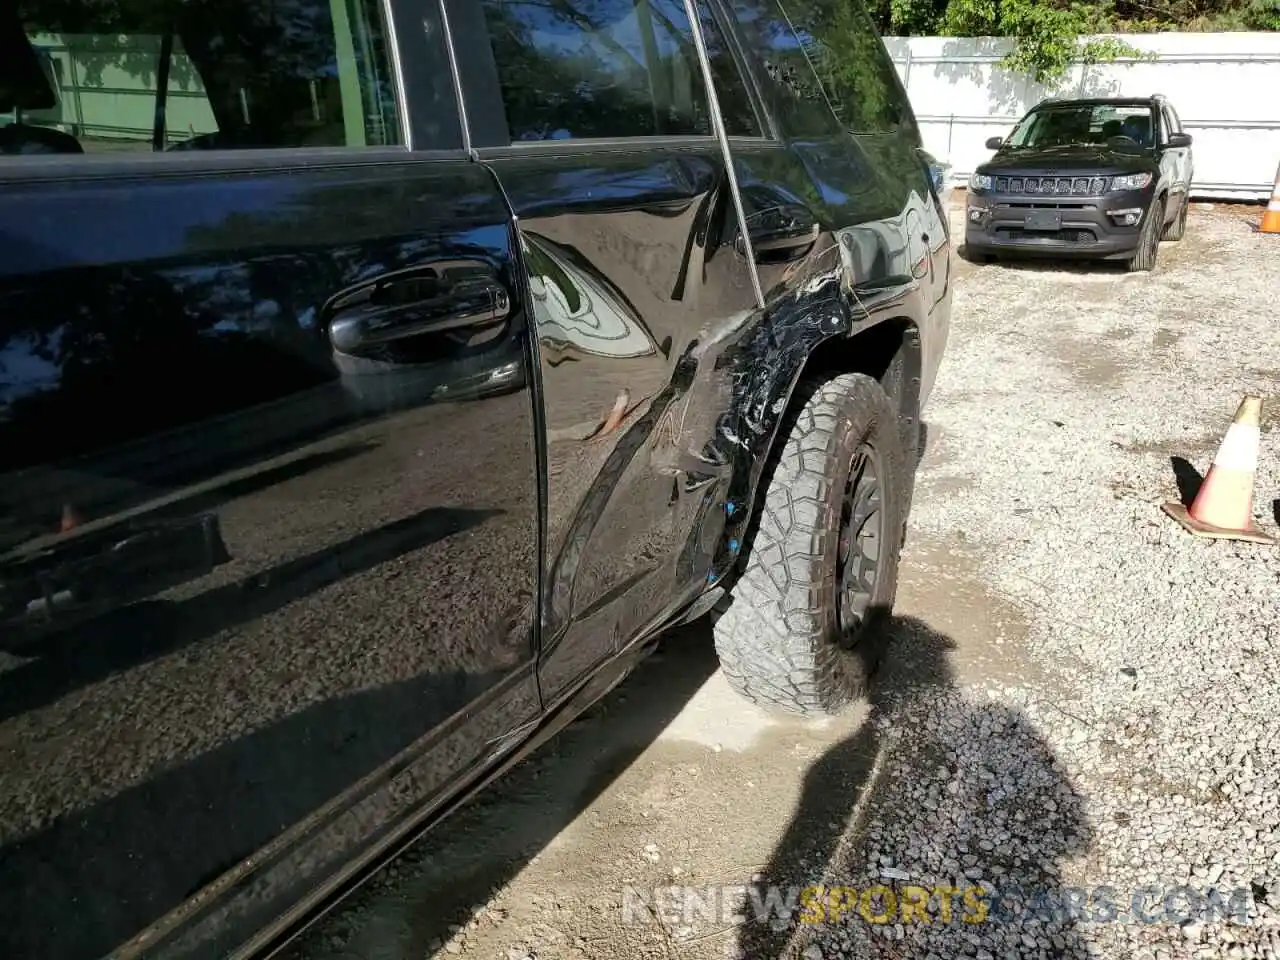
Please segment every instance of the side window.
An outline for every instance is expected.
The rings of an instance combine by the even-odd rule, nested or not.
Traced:
[[[187,150],[397,145],[401,139],[383,29],[376,0],[194,0],[170,6],[149,0],[116,0],[112,2],[21,0],[0,12],[0,117],[0,154],[79,154]]]
[[[733,0],[734,10],[764,61],[765,71],[777,87],[790,128],[800,136],[820,136],[841,128],[859,134],[896,132],[907,118],[900,108],[902,94],[894,66],[863,7],[855,0],[838,4],[822,4],[807,0],[792,0],[784,5],[778,0]]]
[[[693,37],[683,3],[675,0],[482,0],[495,58],[512,141],[711,135],[712,131],[706,91]],[[735,96],[732,85],[720,91],[728,124],[729,104],[747,101],[739,78],[732,73],[741,95]],[[708,44],[724,47],[708,16],[703,23]],[[741,134],[744,118],[735,110],[733,127]]]
[[[855,134],[895,133],[907,118],[902,107],[904,97],[895,66],[860,0],[829,5],[808,0],[779,0],[785,3],[786,11],[841,124]]]
[[[755,55],[763,69],[765,92],[775,117],[793,135],[803,137],[823,137],[838,132],[839,126],[826,95],[814,72],[804,46],[776,0],[731,0],[732,9],[749,48]]]

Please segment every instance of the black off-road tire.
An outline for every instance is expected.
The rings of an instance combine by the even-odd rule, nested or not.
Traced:
[[[1165,199],[1161,197],[1154,201],[1143,223],[1139,245],[1134,255],[1125,263],[1129,272],[1149,272],[1154,270],[1158,255],[1160,239],[1162,231],[1165,206]]]
[[[1177,217],[1165,228],[1161,239],[1174,242],[1180,241],[1185,235],[1189,204],[1189,198],[1184,196]]]
[[[714,627],[715,643],[724,674],[734,690],[765,709],[804,716],[834,715],[865,694],[883,653],[894,598],[910,488],[910,466],[896,409],[877,380],[863,374],[842,374],[801,384],[778,442],[783,445],[765,489],[754,535],[749,539],[744,569]],[[842,630],[842,595],[838,573],[843,508],[856,455],[862,463],[869,447],[880,489],[876,571],[866,595],[869,605],[855,630]]]

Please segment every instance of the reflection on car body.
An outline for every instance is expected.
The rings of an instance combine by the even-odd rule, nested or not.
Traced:
[[[562,357],[571,351],[617,358],[643,357],[654,353],[658,349],[638,318],[609,287],[606,277],[596,276],[574,263],[572,255],[549,240],[525,230],[522,235],[538,336],[547,349]]]

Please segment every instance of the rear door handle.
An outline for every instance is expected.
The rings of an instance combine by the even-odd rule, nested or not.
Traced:
[[[755,214],[748,219],[756,221],[749,226],[751,245],[757,260],[776,254],[802,250],[814,245],[820,233],[820,225],[808,209],[801,205],[788,204],[771,207]],[[740,256],[747,257],[746,245],[740,233],[734,245]]]
[[[479,326],[491,326],[508,318],[511,310],[510,295],[490,264],[480,260],[450,259],[383,274],[342,291],[330,299],[324,311],[333,348],[344,354],[359,356],[403,339]]]

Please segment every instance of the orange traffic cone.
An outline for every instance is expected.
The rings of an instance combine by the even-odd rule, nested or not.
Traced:
[[[1205,538],[1239,540],[1271,545],[1277,541],[1257,527],[1252,512],[1254,479],[1260,446],[1261,397],[1246,396],[1242,401],[1190,509],[1179,502],[1165,503],[1162,509],[1192,534]]]
[[[1275,182],[1270,200],[1261,220],[1260,233],[1280,234],[1280,167],[1278,167]]]

